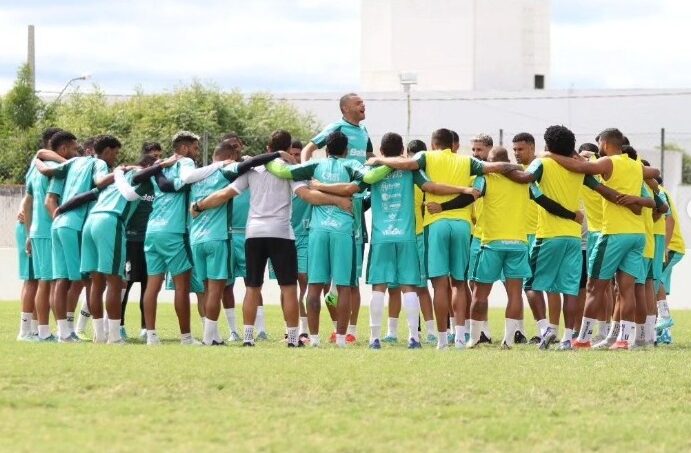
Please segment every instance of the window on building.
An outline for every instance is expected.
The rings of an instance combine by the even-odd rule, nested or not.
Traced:
[[[537,89],[544,89],[544,75],[540,74],[535,74],[534,77],[534,88]]]

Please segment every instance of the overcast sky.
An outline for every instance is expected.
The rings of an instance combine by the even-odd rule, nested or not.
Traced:
[[[244,91],[265,90],[282,92],[354,90],[359,88],[359,0],[211,0],[199,1],[167,0],[147,1],[122,0],[0,0],[0,94],[11,88],[18,67],[26,58],[26,26],[31,23],[37,26],[37,89],[46,91],[59,90],[67,80],[83,73],[93,73],[93,79],[82,87],[87,90],[95,82],[107,93],[131,93],[137,86],[148,92],[168,90],[195,78],[214,83],[224,89],[238,88]],[[691,2],[680,0],[552,0],[551,88],[685,88],[691,86],[691,34],[688,24],[691,13]]]

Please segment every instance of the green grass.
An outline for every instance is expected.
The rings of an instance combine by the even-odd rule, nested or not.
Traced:
[[[691,312],[675,312],[674,345],[653,350],[625,352],[541,352],[527,346],[504,352],[493,346],[471,351],[437,351],[428,346],[420,351],[408,351],[402,343],[376,352],[366,349],[367,313],[361,313],[360,345],[340,351],[325,342],[320,349],[289,350],[277,340],[283,336],[278,308],[266,308],[271,340],[252,349],[231,346],[226,348],[193,348],[178,346],[172,305],[162,305],[159,310],[160,333],[171,342],[154,349],[135,343],[122,347],[99,345],[24,344],[15,342],[19,308],[17,303],[0,303],[0,451],[95,451],[227,451],[231,450],[302,451],[454,451],[469,449],[512,451],[599,450],[691,450],[691,335]],[[499,338],[503,325],[501,310],[491,312],[493,332]],[[138,317],[132,309],[129,327],[130,334],[137,334]],[[404,317],[398,335],[404,337]],[[200,333],[199,321],[194,323],[196,335]]]

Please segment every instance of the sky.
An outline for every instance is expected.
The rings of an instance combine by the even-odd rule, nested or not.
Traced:
[[[115,0],[0,0],[0,94],[11,88],[17,69],[26,59],[27,24],[36,25],[37,91],[58,92],[69,79],[88,73],[93,75],[89,81],[77,83],[82,91],[90,91],[95,83],[108,94],[129,94],[138,89],[148,92],[166,91],[194,80],[211,83],[223,89],[237,88],[243,91],[310,92],[357,90],[359,86],[360,0],[160,0],[154,1]],[[691,2],[682,0],[552,0],[551,57],[551,88],[691,88],[691,54],[688,50],[691,34],[688,23],[691,12]]]

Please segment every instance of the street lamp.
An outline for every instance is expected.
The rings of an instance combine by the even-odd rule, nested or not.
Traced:
[[[60,92],[57,97],[52,103],[57,103],[65,91],[73,82],[81,80],[88,80],[91,78],[91,74],[87,73],[77,77],[73,78],[68,81]]]
[[[406,141],[410,140],[411,116],[411,93],[410,95],[411,86],[417,84],[417,74],[412,72],[400,72],[399,75],[399,80],[402,86],[407,98],[407,128]]]

